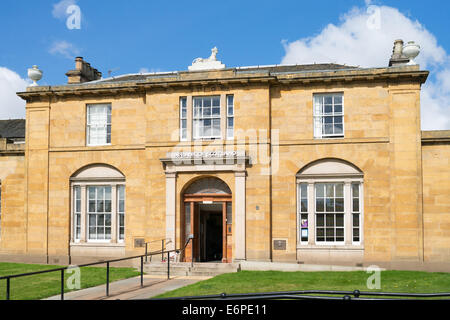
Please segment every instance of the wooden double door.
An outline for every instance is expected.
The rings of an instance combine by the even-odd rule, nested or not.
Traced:
[[[231,195],[225,194],[190,194],[184,195],[184,208],[182,216],[183,226],[182,238],[188,240],[189,236],[194,236],[186,248],[184,256],[184,261],[191,262],[193,258],[195,262],[231,262],[232,258],[232,214],[231,209],[232,200]]]

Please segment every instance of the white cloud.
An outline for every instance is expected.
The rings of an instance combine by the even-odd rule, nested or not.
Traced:
[[[64,19],[68,16],[67,15],[66,11],[69,6],[72,5],[76,4],[77,0],[61,0],[61,1],[53,5],[52,16],[58,19],[64,20],[62,19]]]
[[[401,13],[398,9],[386,6],[370,6],[366,8],[354,8],[340,17],[339,25],[329,24],[319,34],[291,42],[283,41],[286,53],[282,60],[282,64],[327,63],[331,62],[366,67],[378,67],[387,66],[392,52],[394,40],[402,38],[405,42],[413,40],[422,46],[421,54],[414,60],[420,64],[422,69],[430,69],[431,75],[423,87],[421,103],[422,115],[422,129],[427,130],[450,129],[450,69],[445,69],[446,63],[450,62],[450,57],[442,47],[438,45],[436,38],[417,20],[413,20]],[[365,3],[370,4],[371,0]]]
[[[80,54],[80,50],[74,45],[71,43],[64,40],[60,41],[57,41],[53,42],[52,46],[50,47],[49,52],[50,53],[54,55],[61,55],[66,58],[74,60],[73,59]]]
[[[16,95],[16,92],[25,91],[30,82],[26,80],[21,78],[17,73],[5,67],[0,67],[0,119],[10,119],[25,118],[25,101],[20,98]]]

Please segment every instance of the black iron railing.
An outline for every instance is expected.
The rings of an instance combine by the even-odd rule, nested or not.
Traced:
[[[146,256],[145,258],[145,262],[148,262],[148,245],[152,243],[159,242],[161,242],[161,251],[162,253],[165,249],[167,244],[171,243],[171,239],[169,238],[164,238],[166,239],[161,239],[148,242],[145,243],[145,252]],[[164,259],[164,255],[161,255],[161,261],[162,263]],[[151,255],[150,257],[150,262],[151,260]]]
[[[139,255],[96,262],[79,265],[75,266],[79,268],[89,266],[102,265],[106,264],[106,296],[109,296],[109,287],[110,283],[109,279],[110,269],[110,264],[116,262],[134,259],[140,259],[140,284],[142,288],[144,286],[143,275],[144,258],[149,256],[160,255],[165,256],[163,255],[167,254],[167,279],[170,279],[170,254],[175,253],[179,254],[186,249],[189,242],[189,239],[183,248],[174,250],[150,252],[150,253],[147,252],[143,255]],[[12,275],[6,276],[1,276],[0,280],[6,280],[6,300],[10,300],[11,296],[11,279],[35,275],[48,273],[55,272],[61,272],[61,300],[64,300],[64,295],[65,271],[69,269],[74,268],[74,266],[66,266],[68,267],[63,267],[46,270]]]
[[[196,296],[191,296],[157,299],[158,300],[399,300],[422,299],[450,298],[450,292],[444,293],[403,293],[381,292],[363,292],[358,290],[350,291],[311,290],[304,290],[300,291],[292,291],[274,292],[254,293],[232,294],[221,293],[223,294]]]

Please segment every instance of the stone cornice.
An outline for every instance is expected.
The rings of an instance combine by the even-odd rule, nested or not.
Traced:
[[[422,145],[444,144],[450,144],[450,130],[440,130],[436,131],[422,131],[422,135],[421,139]]]
[[[144,94],[149,90],[158,90],[177,89],[214,86],[245,86],[266,84],[264,85],[317,84],[322,83],[328,85],[334,82],[351,82],[355,81],[362,82],[387,81],[407,81],[424,83],[429,75],[429,71],[421,71],[418,66],[402,66],[400,67],[361,69],[349,69],[318,71],[280,72],[270,72],[263,70],[248,72],[244,70],[229,69],[213,72],[180,72],[173,76],[161,77],[150,77],[145,80],[140,80],[119,82],[95,82],[78,85],[47,86],[29,87],[26,92],[17,93],[19,97],[28,101],[38,99],[55,97],[94,95],[95,96],[123,94]]]

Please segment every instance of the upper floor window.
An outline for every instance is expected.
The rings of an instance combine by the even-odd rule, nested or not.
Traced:
[[[180,141],[186,141],[187,139],[187,99],[186,97],[182,97],[181,99],[180,97]]]
[[[94,105],[87,105],[87,146],[107,145],[111,143],[111,104],[96,104]]]
[[[221,113],[220,96],[208,96],[206,97],[193,97],[193,139],[221,139]]]
[[[314,138],[340,138],[344,137],[344,108],[343,93],[335,93],[331,94],[314,94]]]
[[[227,95],[227,139],[232,139],[234,136],[234,96],[232,95]]]

